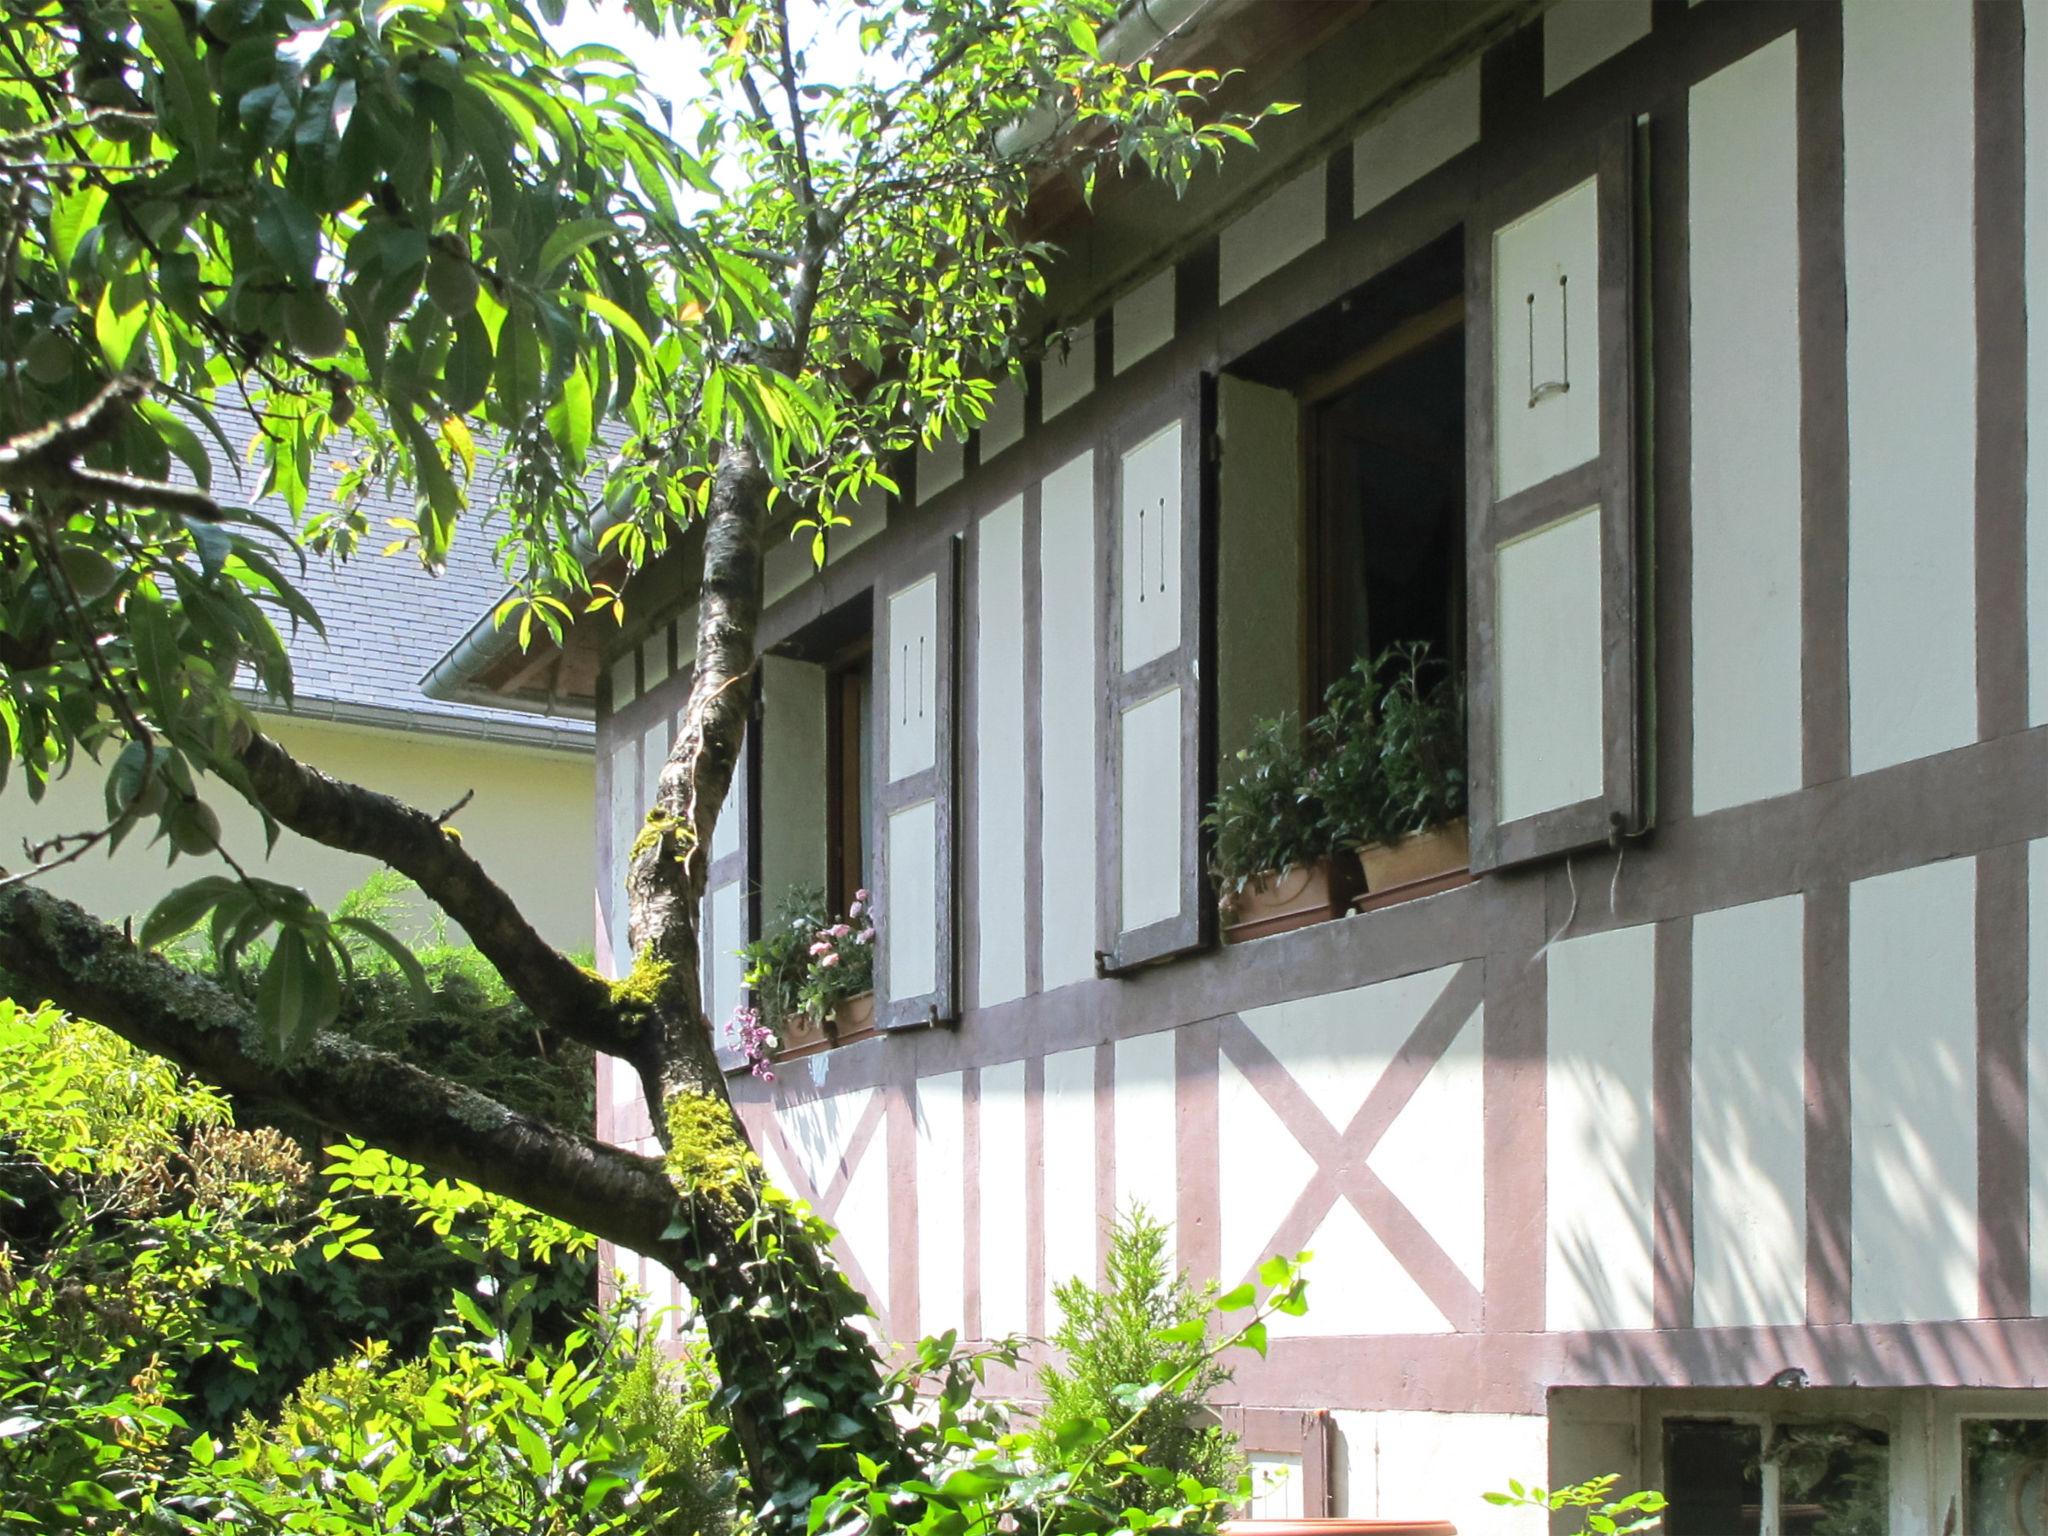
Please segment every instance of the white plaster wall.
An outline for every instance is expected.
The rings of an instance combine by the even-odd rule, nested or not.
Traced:
[[[1301,660],[1302,534],[1300,408],[1294,394],[1224,374],[1218,379],[1217,412],[1222,451],[1218,472],[1217,637],[1217,734],[1219,759],[1227,777],[1231,755],[1244,746],[1254,721],[1298,705],[1292,695]]]
[[[1115,1209],[1119,1217],[1141,1203],[1151,1217],[1172,1227],[1176,1216],[1176,1172],[1175,1031],[1169,1030],[1122,1039],[1115,1045],[1114,1154]]]
[[[2028,325],[2027,453],[2028,647],[2032,724],[2048,724],[2048,323]],[[2048,43],[2048,0],[2024,0],[2025,31],[2031,42],[2024,54],[2025,169],[2024,214],[2026,230],[2024,278],[2026,307],[2030,316],[2048,316]]]
[[[612,975],[621,977],[630,966],[629,916],[624,889],[626,864],[644,809],[638,786],[637,744],[631,740],[620,740],[611,754],[611,803],[606,807],[609,843],[604,867],[601,908],[610,914],[607,927]]]
[[[1694,811],[1701,813],[1793,791],[1802,783],[1800,346],[1797,202],[1796,35],[1790,33],[1694,86],[1690,97],[1689,154]]]
[[[2037,1316],[2048,1312],[2048,838],[2029,844],[2028,870],[2028,1105],[2029,1121],[2031,1307]]]
[[[1544,86],[1546,94],[1554,92],[1650,33],[1651,0],[1562,0],[1543,16]]]
[[[1084,397],[1093,389],[1096,352],[1094,321],[1082,323],[1070,333],[1065,347],[1052,346],[1041,364],[1041,419],[1048,422]]]
[[[1652,1220],[1654,1181],[1651,1037],[1655,929],[1642,925],[1558,942],[1548,953],[1547,1218],[1546,1311],[1548,1328],[1567,1331],[1649,1327],[1653,1324]]]
[[[1048,989],[1092,977],[1096,938],[1096,722],[1094,457],[1088,452],[1056,470],[1043,482],[1041,496],[1041,707],[1042,885],[1041,957],[1043,984]]]
[[[916,458],[916,498],[919,503],[927,502],[960,481],[965,467],[963,444],[949,439],[943,439],[929,448],[919,447]]]
[[[1221,1282],[1228,1288],[1250,1277],[1272,1250],[1270,1241],[1280,1221],[1315,1171],[1315,1164],[1227,1056],[1218,1066],[1218,1138],[1219,1142],[1218,1233]],[[1329,1264],[1320,1257],[1308,1270],[1310,1315],[1314,1331],[1332,1335],[1353,1331],[1337,1325],[1347,1295],[1355,1294],[1355,1287],[1336,1283]]]
[[[780,538],[770,541],[764,556],[764,604],[770,606],[821,574],[813,558],[810,540]],[[850,519],[850,526],[835,528],[828,538],[828,563],[844,556],[887,526],[887,496],[877,488],[872,488],[851,506],[838,509]],[[695,606],[686,610],[679,629],[679,642],[694,655]]]
[[[1849,950],[1852,1313],[1857,1322],[1891,1322],[1975,1316],[1978,1301],[1976,996],[1975,991],[1975,860],[1961,858],[1861,880],[1851,884]]]
[[[1462,1536],[1539,1536],[1547,1527],[1541,1511],[1499,1508],[1485,1502],[1484,1493],[1504,1488],[1510,1478],[1535,1486],[1546,1484],[1549,1429],[1541,1415],[1337,1410],[1331,1414],[1335,1443],[1333,1489],[1336,1514],[1350,1519],[1448,1519]]]
[[[1024,390],[1015,377],[1006,377],[1000,380],[988,406],[986,416],[980,429],[979,462],[986,465],[997,455],[1020,440],[1024,432]]]
[[[1025,1148],[1025,1067],[1021,1061],[982,1068],[979,1080],[978,1121],[979,1146],[981,1335],[992,1339],[1025,1332],[1028,1325],[1026,1274],[1025,1211],[1027,1202]]]
[[[1850,528],[1848,613],[1851,768],[1863,772],[1963,745],[1976,738],[1975,576],[1976,348],[1975,344],[1973,63],[1970,27],[1947,5],[1851,5],[1842,10]]]
[[[886,822],[886,888],[882,893],[881,944],[884,952],[886,997],[890,999],[916,998],[935,990],[938,976],[936,870],[936,806],[927,799],[889,814]]]
[[[1224,304],[1319,243],[1327,230],[1326,169],[1320,160],[1226,226],[1219,237],[1219,298]]]
[[[867,1279],[867,1293],[878,1315],[886,1317],[889,1301],[891,1247],[889,1238],[891,1189],[885,1143],[886,1132],[879,1129],[867,1152],[853,1172],[833,1223]]]
[[[976,530],[975,719],[971,763],[977,778],[976,842],[977,1006],[987,1006],[1019,997],[1025,992],[1025,845],[1019,833],[1024,825],[1024,683],[1023,502],[1015,497],[981,519]]]
[[[1096,1121],[1094,1099],[1095,1052],[1091,1047],[1047,1055],[1043,1061],[1044,1227],[1047,1329],[1054,1327],[1058,1315],[1051,1298],[1054,1288],[1065,1280],[1079,1275],[1092,1281],[1096,1273],[1097,1225],[1095,1206]]]
[[[964,1155],[963,1074],[955,1072],[918,1079],[915,1089],[918,1215],[919,1335],[932,1336],[963,1328],[965,1235],[963,1189]]]
[[[1170,342],[1174,333],[1175,271],[1170,265],[1117,301],[1113,309],[1113,357],[1115,371],[1120,372]]]
[[[1362,215],[1433,170],[1479,139],[1480,66],[1476,59],[1404,100],[1367,128],[1353,142],[1353,216]]]
[[[1485,1217],[1483,1009],[1476,1009],[1367,1158],[1368,1165],[1475,1286],[1483,1286]]]
[[[1126,708],[1120,719],[1121,784],[1120,912],[1122,929],[1130,932],[1177,914],[1180,908],[1182,807],[1180,794],[1182,746],[1181,692],[1176,687]]]
[[[1599,796],[1603,791],[1604,769],[1600,512],[1585,509],[1501,546],[1496,553],[1496,600],[1499,817],[1504,823]]]
[[[1693,923],[1692,1062],[1694,1321],[1700,1327],[1803,1323],[1805,1315],[1805,1139],[1803,898],[1793,895],[1701,914]]]

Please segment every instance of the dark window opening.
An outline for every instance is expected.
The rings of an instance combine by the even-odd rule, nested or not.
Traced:
[[[1668,1536],[1748,1536],[1768,1530],[1782,1536],[1886,1536],[1890,1529],[1889,1437],[1884,1431],[1851,1422],[1782,1420],[1770,1423],[1670,1418],[1663,1425],[1664,1490],[1671,1503],[1664,1520]]]
[[[849,912],[858,892],[868,888],[867,830],[871,810],[868,719],[871,683],[871,649],[865,642],[826,670],[825,731],[827,830],[825,897],[832,913]]]

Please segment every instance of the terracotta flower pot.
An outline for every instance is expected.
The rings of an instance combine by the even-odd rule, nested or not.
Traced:
[[[777,1054],[784,1057],[808,1052],[828,1044],[830,1039],[821,1021],[817,1021],[800,1012],[795,1012],[782,1019],[777,1026],[779,1044]]]
[[[1404,886],[1415,885],[1469,867],[1468,822],[1462,818],[1390,841],[1367,844],[1356,850],[1368,895],[1378,895]]]
[[[1248,883],[1241,892],[1223,902],[1226,940],[1235,944],[1343,916],[1357,890],[1358,876],[1351,860],[1328,856],[1311,864],[1264,875]]]
[[[1219,1528],[1219,1536],[1457,1536],[1455,1525],[1443,1520],[1393,1520],[1306,1517],[1286,1519],[1249,1519],[1226,1521]]]
[[[874,1030],[875,994],[871,989],[836,1005],[832,1032],[835,1038],[842,1041],[870,1034]]]

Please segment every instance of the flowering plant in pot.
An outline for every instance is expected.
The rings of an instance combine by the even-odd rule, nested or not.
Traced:
[[[865,890],[858,891],[845,916],[831,915],[818,888],[799,887],[787,893],[761,937],[737,950],[756,1006],[727,1026],[736,1046],[754,1060],[811,1048],[827,1040],[863,1031],[872,1022],[873,960],[876,930],[871,898]]]
[[[1451,667],[1421,641],[1393,644],[1370,661],[1360,660],[1325,693],[1325,710],[1310,726],[1317,743],[1328,836],[1333,846],[1357,848],[1367,893],[1381,892],[1464,869],[1468,861],[1466,811],[1467,785],[1464,689]]]
[[[1316,766],[1291,715],[1255,722],[1248,744],[1234,755],[1235,773],[1216,795],[1203,822],[1211,838],[1210,868],[1221,894],[1227,937],[1232,943],[1289,930],[1342,914],[1356,888],[1356,873],[1349,861],[1333,858]]]

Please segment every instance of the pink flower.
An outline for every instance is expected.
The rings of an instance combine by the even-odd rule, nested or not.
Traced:
[[[871,900],[869,892],[864,889],[860,889],[855,892],[855,902],[865,903]]]
[[[831,938],[843,938],[849,935],[852,931],[848,924],[842,922],[833,926],[826,931]]]
[[[839,965],[841,957],[836,953],[828,953],[819,960],[820,967],[833,967]]]
[[[820,940],[809,947],[809,954],[814,957],[826,956],[830,953],[832,947],[828,941]]]
[[[876,937],[876,929],[870,925],[859,934],[858,941],[863,944],[872,944]]]
[[[856,899],[851,905],[847,914],[850,919],[854,919],[860,917],[863,911],[863,903]]]

